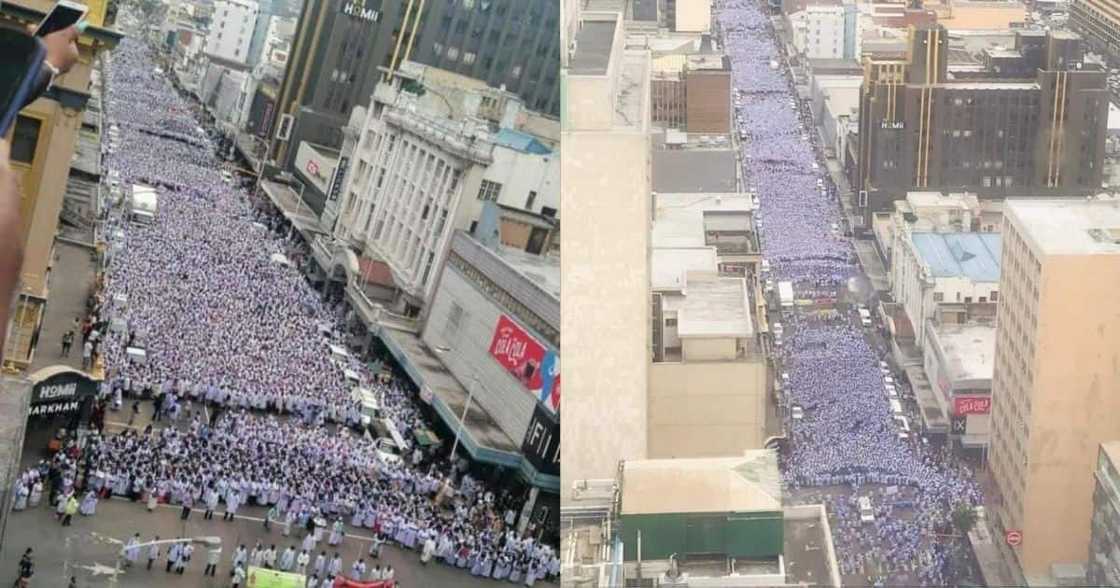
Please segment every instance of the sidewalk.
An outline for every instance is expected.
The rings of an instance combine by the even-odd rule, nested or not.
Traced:
[[[94,250],[56,239],[55,250],[56,258],[51,270],[51,284],[50,297],[46,305],[35,355],[29,371],[33,372],[47,366],[62,364],[82,370],[82,341],[80,332],[76,332],[73,346],[68,357],[61,356],[61,342],[63,334],[72,328],[74,319],[85,318],[87,300],[94,282],[95,265]]]

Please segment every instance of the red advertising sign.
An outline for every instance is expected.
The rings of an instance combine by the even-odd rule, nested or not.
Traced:
[[[1022,533],[1017,530],[1008,530],[1005,535],[1005,540],[1007,544],[1012,547],[1016,547],[1022,544]]]
[[[532,336],[506,315],[501,315],[498,321],[489,350],[491,355],[531,393],[552,410],[557,412],[560,400],[559,387],[559,363],[557,354],[548,350]]]
[[[320,177],[320,168],[318,162],[314,160],[308,160],[305,167],[306,171],[313,176]]]
[[[958,395],[953,398],[954,416],[978,415],[989,414],[991,407],[991,397],[986,395]]]

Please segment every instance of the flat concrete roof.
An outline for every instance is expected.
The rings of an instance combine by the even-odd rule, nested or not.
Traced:
[[[660,149],[653,152],[652,187],[656,193],[733,193],[737,191],[735,151],[728,149],[711,149],[677,150]]]
[[[527,277],[536,285],[559,300],[561,287],[560,274],[560,261],[558,256],[536,255],[508,247],[499,247],[498,256],[511,267]]]
[[[721,338],[726,337],[745,338],[753,335],[753,327],[744,278],[719,277],[715,272],[691,272],[686,277],[685,294],[677,306],[678,320],[678,335],[682,338]]]
[[[922,233],[916,232],[910,235],[915,248],[930,271],[933,278],[943,278],[963,277],[977,282],[999,282],[1000,273],[1001,235],[994,233]]]
[[[658,19],[657,0],[632,0],[632,16],[634,21],[652,21],[656,22]]]
[[[569,61],[569,70],[572,75],[605,75],[610,60],[617,21],[597,20],[583,20],[575,36],[576,50]]]
[[[1070,255],[1081,254],[1120,255],[1120,200],[1089,200],[1073,198],[1056,199],[1009,199],[1005,202],[1004,215],[1015,219],[1026,234],[1024,238],[1036,245],[1043,255]]]
[[[941,368],[951,382],[985,380],[989,381],[993,378],[994,362],[994,350],[996,331],[994,324],[990,325],[977,324],[951,325],[942,324],[934,327],[933,331],[939,344],[943,360]]]
[[[740,228],[751,230],[749,215],[754,208],[753,202],[749,196],[734,193],[726,194],[693,193],[679,194],[659,193],[656,197],[656,211],[651,236],[652,247],[659,248],[701,247],[706,246],[705,230],[720,222],[716,220],[718,213],[730,213],[734,218],[728,221],[729,225],[737,225],[739,218],[745,219],[746,225]],[[732,213],[743,213],[741,217]],[[707,215],[707,223],[705,213],[716,213]]]
[[[679,248],[653,248],[651,258],[651,286],[654,291],[682,291],[685,287],[685,277],[688,271],[717,271],[717,252],[715,247],[681,247]]]
[[[689,459],[669,459],[628,461],[623,465],[621,508],[621,515],[693,513],[748,512],[782,512],[780,479],[776,454],[770,450],[753,450],[740,457]]]

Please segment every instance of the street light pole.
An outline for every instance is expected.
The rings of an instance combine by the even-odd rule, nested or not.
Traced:
[[[469,410],[473,398],[475,387],[478,383],[478,378],[472,375],[472,382],[468,390],[468,396],[460,417],[455,437],[450,454],[450,458],[454,460],[455,456],[460,440],[466,416]]]

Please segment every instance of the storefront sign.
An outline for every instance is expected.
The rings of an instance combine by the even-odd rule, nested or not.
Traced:
[[[558,410],[560,399],[559,374],[559,359],[557,354],[550,350],[546,352],[545,348],[533,337],[506,315],[501,315],[497,323],[490,348],[490,354],[532,394],[554,412]]]
[[[963,416],[953,416],[951,419],[951,433],[954,435],[965,435],[967,431],[967,418]]]
[[[341,157],[338,162],[334,172],[330,185],[328,196],[329,201],[336,201],[341,193],[349,163],[349,157]]]
[[[366,8],[364,0],[355,0],[343,4],[341,8],[341,12],[358,19],[369,22],[379,22],[381,17],[381,12],[377,10]]]
[[[299,574],[285,572],[258,567],[250,566],[248,569],[248,575],[246,586],[250,588],[302,588],[305,583],[305,577]]]
[[[354,580],[341,576],[337,576],[331,588],[394,588],[395,584],[395,580],[389,580],[371,581],[363,582]]]
[[[954,416],[979,415],[990,414],[991,404],[991,397],[983,395],[958,395],[953,398]]]
[[[79,371],[66,368],[65,370],[49,376],[34,384],[30,404],[29,416],[64,414],[80,410],[83,402],[96,396],[98,388],[98,381]],[[58,370],[58,368],[46,368],[46,370]]]
[[[329,180],[336,162],[320,153],[305,141],[300,141],[296,155],[295,164],[298,174],[307,180],[309,184],[308,189],[312,186],[321,194],[327,195],[329,187]]]
[[[900,130],[906,128],[903,121],[885,121],[881,121],[881,129],[888,130]]]
[[[552,475],[560,475],[560,430],[559,423],[550,411],[539,403],[534,410],[534,414],[529,424],[522,446],[522,452],[539,472]]]

